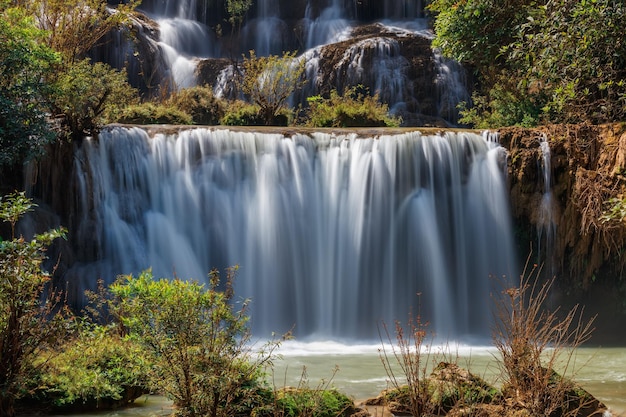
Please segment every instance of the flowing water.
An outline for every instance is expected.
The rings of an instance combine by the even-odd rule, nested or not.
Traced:
[[[109,283],[119,274],[136,273],[151,267],[155,276],[204,279],[210,269],[240,265],[235,287],[238,296],[252,299],[252,330],[261,337],[294,329],[296,335],[353,339],[377,339],[377,325],[406,319],[410,311],[420,309],[439,336],[453,340],[477,340],[489,335],[491,293],[496,280],[517,276],[505,179],[506,151],[489,137],[467,132],[424,135],[417,131],[393,135],[359,137],[355,134],[310,133],[289,135],[223,130],[191,129],[173,133],[157,133],[152,137],[140,128],[113,127],[102,132],[98,140],[86,139],[75,157],[76,208],[72,238],[84,253],[65,278],[75,301],[81,299],[84,289],[93,289],[99,276]]]

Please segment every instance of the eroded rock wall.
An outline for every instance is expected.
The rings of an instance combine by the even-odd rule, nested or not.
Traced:
[[[606,201],[612,198],[623,198],[626,191],[626,127],[621,124],[595,126],[585,124],[581,125],[553,125],[532,129],[508,128],[500,130],[501,142],[510,151],[509,174],[512,207],[521,256],[526,256],[540,246],[537,242],[542,219],[540,211],[545,190],[541,175],[542,151],[539,144],[543,137],[547,139],[551,153],[551,191],[552,211],[555,234],[551,254],[542,253],[531,255],[535,259],[553,262],[553,273],[576,288],[587,291],[594,280],[601,279],[618,283],[624,280],[626,233],[626,223],[617,221],[602,221],[601,216],[608,208]]]

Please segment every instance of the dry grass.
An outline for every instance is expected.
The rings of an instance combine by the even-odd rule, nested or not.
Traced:
[[[577,387],[567,378],[558,374],[557,369],[565,375],[576,371],[574,361],[575,349],[588,340],[593,330],[592,325],[595,317],[587,321],[583,320],[583,311],[576,306],[563,314],[558,308],[552,312],[546,309],[546,302],[555,279],[550,279],[543,283],[539,280],[541,268],[535,266],[522,275],[519,285],[506,289],[502,298],[497,301],[496,321],[493,334],[494,345],[502,356],[503,392],[509,403],[509,407],[528,410],[533,415],[549,416],[557,414],[561,416],[577,415],[578,411],[586,406],[583,396],[578,395]]]

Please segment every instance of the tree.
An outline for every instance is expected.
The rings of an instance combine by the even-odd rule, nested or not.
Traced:
[[[70,64],[75,61],[84,59],[88,51],[98,44],[106,33],[128,23],[131,15],[139,2],[132,0],[120,3],[114,10],[110,9],[106,1],[98,0],[26,0],[23,6],[34,16],[36,22],[40,28],[46,31],[45,43],[63,56],[63,62]]]
[[[191,417],[200,416],[234,416],[240,407],[252,407],[260,394],[267,393],[259,384],[262,366],[270,360],[274,344],[268,352],[253,360],[249,344],[250,334],[247,326],[246,301],[237,312],[232,287],[235,269],[229,269],[225,283],[221,283],[217,270],[210,273],[208,289],[196,282],[163,279],[154,280],[150,271],[146,271],[137,276],[127,276],[110,287],[113,297],[112,308],[131,337],[136,337],[154,355],[155,365],[152,378],[157,387],[172,398],[183,414]],[[221,284],[224,290],[218,291]]]
[[[592,0],[588,1],[558,0],[537,8],[536,14],[520,27],[520,39],[511,46],[509,56],[526,63],[524,72],[520,74],[531,85],[539,86],[549,92],[543,110],[550,121],[570,123],[585,120],[598,123],[623,120],[626,113],[626,3],[609,0]]]
[[[89,59],[85,59],[69,64],[63,71],[56,75],[54,83],[56,90],[53,100],[53,109],[56,115],[62,116],[63,123],[67,136],[72,139],[79,139],[86,135],[94,134],[101,125],[109,121],[114,121],[124,107],[138,102],[138,95],[135,89],[128,84],[127,77],[125,72],[115,70],[103,63],[91,63]]]
[[[19,217],[32,209],[33,205],[23,194],[17,193],[0,199],[0,219],[10,224],[12,236],[10,240],[0,240],[0,415],[10,417],[15,414],[14,402],[24,387],[27,378],[33,371],[33,359],[39,354],[43,354],[48,346],[58,338],[63,328],[63,318],[61,314],[55,313],[58,302],[53,294],[44,295],[44,287],[50,276],[40,268],[45,256],[45,247],[51,244],[54,239],[64,236],[61,228],[36,235],[29,241],[20,236],[16,237],[16,225]]]
[[[435,0],[429,7],[436,15],[434,45],[442,50],[443,54],[470,66],[476,70],[480,84],[473,101],[478,106],[464,110],[464,121],[480,126],[496,123],[529,125],[541,122],[576,122],[585,120],[596,123],[622,120],[626,112],[626,29],[626,7],[623,2],[608,0],[594,0],[584,1],[562,0],[553,1],[509,0],[498,2],[491,0]]]
[[[292,93],[301,87],[305,81],[301,78],[305,68],[305,60],[295,59],[295,52],[287,52],[280,56],[271,55],[264,57],[257,57],[254,51],[250,51],[250,57],[243,60],[243,76],[240,82],[241,91],[254,103],[260,107],[261,115],[267,125],[273,124],[278,114],[285,106],[286,101]]]
[[[8,7],[7,1],[0,1],[0,8],[0,171],[14,166],[42,154],[44,145],[53,141],[55,136],[45,119],[50,87],[46,80],[54,66],[58,61],[58,57],[52,50],[41,43],[43,32],[37,29],[32,18],[23,9]]]
[[[231,24],[233,33],[238,32],[244,19],[245,15],[252,5],[252,0],[226,0],[226,10],[229,16],[229,23]]]

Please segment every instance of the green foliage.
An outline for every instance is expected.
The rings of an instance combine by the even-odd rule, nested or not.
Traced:
[[[143,393],[150,392],[147,383],[150,364],[139,344],[131,339],[121,337],[110,328],[102,326],[91,326],[82,329],[76,337],[70,339],[56,349],[60,352],[50,359],[41,356],[34,362],[41,367],[38,375],[30,383],[30,399],[59,408],[87,406],[94,408],[103,408],[116,405],[121,405],[133,400]]]
[[[229,16],[229,21],[233,28],[233,32],[236,28],[238,29],[240,27],[245,15],[252,5],[253,1],[251,0],[226,0],[226,10]]]
[[[293,388],[285,388],[276,393],[276,415],[280,417],[303,417],[307,416],[324,417],[331,417],[350,416],[354,411],[353,400],[338,391],[333,389]]]
[[[533,127],[539,125],[541,110],[535,103],[534,99],[513,88],[509,89],[505,88],[500,84],[497,84],[484,96],[476,92],[472,96],[472,106],[467,106],[467,103],[460,103],[461,117],[458,121],[462,124],[471,125],[479,129],[491,129],[499,127],[517,125],[525,127]]]
[[[198,86],[181,90],[173,94],[169,101],[171,105],[192,116],[193,124],[202,125],[212,125],[219,124],[220,119],[224,116],[224,105],[221,99],[214,96],[212,89],[208,86]]]
[[[330,98],[326,99],[319,96],[309,97],[308,102],[310,107],[307,125],[314,127],[373,127],[380,126],[395,127],[400,125],[400,120],[389,115],[387,105],[378,101],[378,95],[371,96],[365,93],[359,91],[360,87],[352,87],[344,92],[343,97],[335,90],[331,91]]]
[[[15,229],[19,217],[31,210],[33,205],[21,192],[0,198],[0,219],[9,223],[12,231],[12,239],[0,241],[0,416],[12,416],[14,412],[13,404],[24,388],[25,381],[33,370],[33,360],[35,356],[46,353],[46,347],[62,335],[64,321],[61,312],[57,312],[58,301],[53,294],[44,295],[43,289],[50,276],[41,270],[41,265],[45,257],[45,247],[51,244],[54,239],[63,236],[63,230],[52,230],[35,236],[29,241],[20,236],[16,238]]]
[[[231,126],[254,126],[263,125],[264,122],[260,115],[260,109],[258,105],[252,104],[242,101],[234,101],[229,103],[224,115],[220,120],[220,124]]]
[[[525,22],[531,11],[537,5],[537,1],[527,0],[506,0],[502,1],[486,0],[433,0],[428,6],[429,10],[437,15],[434,26],[436,36],[433,45],[441,50],[445,56],[455,59],[478,69],[483,76],[489,76],[490,69],[494,67],[500,68],[508,65],[507,57],[501,54],[501,49],[513,43],[517,36],[516,28]]]
[[[468,64],[476,70],[480,84],[478,95],[474,99],[477,108],[466,110],[464,121],[478,126],[531,125],[541,122],[573,122],[588,121],[596,123],[623,120],[626,111],[626,44],[623,40],[626,21],[626,4],[609,0],[572,1],[568,0],[549,1],[513,0],[498,2],[491,0],[434,0],[429,7],[436,15],[434,44],[447,56]]]
[[[295,52],[287,52],[280,56],[273,55],[262,57],[257,57],[254,51],[250,51],[250,57],[243,60],[243,75],[239,82],[242,93],[253,103],[259,106],[261,115],[265,125],[271,125],[276,123],[276,119],[280,112],[286,105],[286,101],[293,92],[302,87],[304,81],[302,76],[305,68],[304,60],[295,58]]]
[[[515,59],[522,60],[528,64],[521,75],[531,83],[540,84],[549,91],[549,98],[543,110],[553,122],[577,122],[583,120],[599,123],[624,119],[626,112],[626,44],[624,40],[626,20],[626,3],[609,0],[595,0],[585,1],[557,0],[537,8],[536,15],[520,28],[519,41],[512,45],[509,55]]]
[[[615,197],[606,201],[604,205],[608,207],[603,212],[601,218],[600,216],[600,221],[604,223],[614,222],[621,223],[626,221],[626,199]]]
[[[75,139],[94,134],[102,124],[115,120],[125,106],[137,102],[138,98],[136,90],[128,84],[126,73],[112,69],[108,64],[98,63],[91,64],[89,58],[67,65],[63,71],[57,75],[55,84],[56,92],[53,101],[55,113],[63,116],[63,125],[69,137]]]
[[[137,277],[129,276],[109,287],[115,299],[112,305],[113,311],[131,336],[135,338],[154,356],[154,366],[150,378],[158,389],[172,398],[180,409],[179,414],[190,416],[229,416],[241,411],[246,404],[256,404],[257,400],[251,396],[264,395],[260,385],[262,366],[270,361],[274,345],[254,358],[248,345],[249,333],[247,326],[246,303],[238,304],[233,299],[232,281],[236,269],[229,269],[225,282],[221,283],[217,271],[210,272],[208,289],[195,282],[163,279],[154,280],[150,271],[144,272]]]
[[[0,170],[41,155],[45,145],[53,141],[55,137],[45,118],[47,99],[50,93],[50,87],[46,80],[58,58],[52,50],[40,43],[44,33],[37,29],[31,16],[21,9],[8,7],[3,0],[0,4]]]
[[[186,125],[191,125],[193,121],[191,116],[183,111],[171,106],[160,104],[155,104],[150,102],[146,102],[141,104],[131,105],[121,110],[117,119],[119,123],[142,124],[163,124]]]

